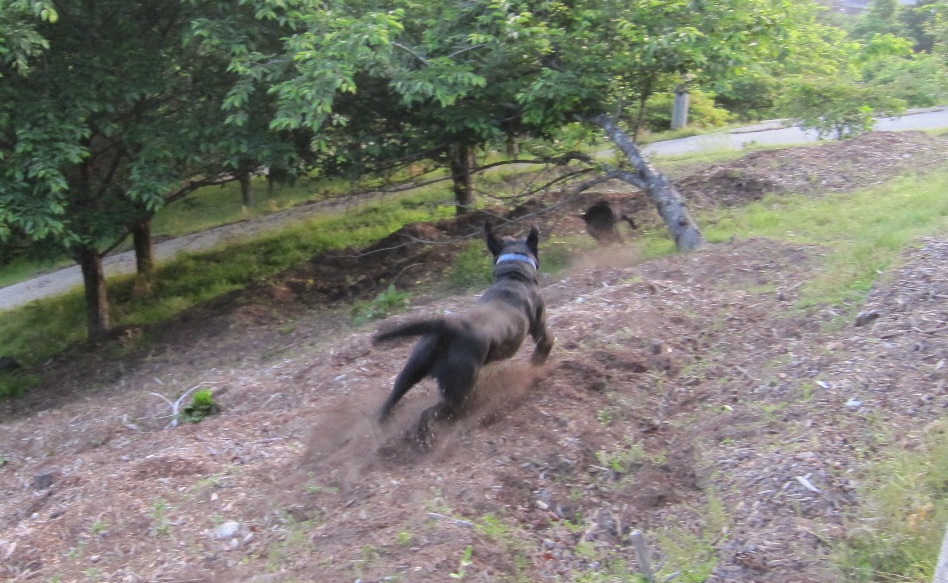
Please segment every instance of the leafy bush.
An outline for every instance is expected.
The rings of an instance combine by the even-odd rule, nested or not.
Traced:
[[[691,90],[688,117],[688,125],[705,128],[722,126],[731,121],[732,115],[726,110],[715,106],[713,95],[697,90]],[[670,128],[674,101],[674,93],[658,93],[651,96],[646,103],[646,110],[644,122],[646,128],[655,132],[664,131]]]
[[[806,129],[815,129],[822,138],[827,136],[839,139],[859,135],[872,129],[875,116],[900,114],[905,108],[905,101],[887,96],[877,89],[845,79],[827,78],[813,80],[800,78],[791,83],[780,99],[778,107],[784,114]]]
[[[181,419],[186,422],[192,423],[196,423],[201,421],[207,417],[220,411],[220,407],[214,399],[211,390],[205,389],[196,392],[193,397],[192,403],[183,409],[181,415]]]
[[[948,73],[936,55],[920,54],[907,57],[890,56],[869,61],[863,66],[862,76],[868,87],[872,87],[894,98],[904,100],[909,107],[929,107],[939,105],[948,101]]]

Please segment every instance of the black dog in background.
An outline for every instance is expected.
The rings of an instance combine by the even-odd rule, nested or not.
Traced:
[[[604,199],[592,204],[581,217],[586,224],[587,231],[600,245],[621,244],[623,240],[617,228],[617,224],[622,221],[627,221],[631,228],[635,229],[636,225],[632,218],[615,210],[612,204]]]
[[[412,321],[378,333],[374,339],[375,344],[403,337],[422,336],[395,382],[393,390],[378,415],[384,421],[398,402],[412,386],[429,376],[436,378],[441,394],[440,402],[422,412],[417,428],[418,439],[424,445],[429,446],[432,438],[430,423],[440,419],[448,419],[456,415],[475,384],[478,372],[485,364],[510,358],[518,351],[528,333],[537,345],[531,359],[534,365],[540,365],[546,361],[554,342],[546,326],[545,309],[537,281],[539,231],[534,225],[526,239],[498,238],[489,224],[485,224],[486,241],[494,262],[494,281],[471,310],[460,315]]]

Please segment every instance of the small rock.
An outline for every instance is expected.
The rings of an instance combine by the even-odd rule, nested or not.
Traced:
[[[214,539],[229,539],[235,536],[241,530],[241,525],[239,522],[230,520],[219,525],[213,532]]]
[[[878,311],[861,312],[859,315],[858,313],[854,326],[859,327],[864,326],[879,318],[881,315]]]
[[[847,401],[846,406],[846,407],[855,409],[860,408],[863,404],[863,402],[854,398],[852,398]]]
[[[40,474],[34,476],[31,485],[34,490],[41,491],[49,488],[54,483],[54,475],[51,471],[46,473]]]

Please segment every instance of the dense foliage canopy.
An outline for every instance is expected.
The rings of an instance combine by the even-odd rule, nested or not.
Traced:
[[[710,116],[726,120],[709,102],[747,119],[787,114],[808,124],[828,123],[863,129],[878,109],[934,104],[948,99],[948,11],[945,0],[923,0],[912,8],[881,0],[846,30],[824,23],[817,4],[784,0],[485,0],[423,2],[416,0],[346,0],[330,3],[313,0],[160,0],[139,3],[120,0],[0,0],[0,238],[7,248],[52,249],[71,254],[84,265],[88,285],[99,286],[95,263],[116,240],[140,228],[163,206],[202,185],[245,177],[261,168],[357,175],[382,172],[424,159],[451,168],[459,212],[474,204],[470,177],[478,168],[478,153],[523,141],[543,144],[544,154],[566,149],[563,128],[581,125],[621,140],[629,162],[608,171],[648,190],[657,175],[622,129],[637,130],[649,105],[666,107],[674,88],[699,89]],[[109,327],[101,317],[92,329]]]

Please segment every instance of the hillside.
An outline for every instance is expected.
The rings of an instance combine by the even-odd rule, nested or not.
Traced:
[[[47,386],[26,397],[4,403],[0,420],[0,575],[11,581],[487,581],[631,581],[637,566],[628,534],[641,529],[664,576],[679,573],[675,581],[841,581],[828,559],[832,546],[853,533],[848,514],[858,503],[858,471],[887,442],[913,448],[948,405],[948,240],[925,239],[877,283],[862,306],[798,308],[801,286],[820,270],[825,248],[762,239],[732,241],[689,255],[638,262],[635,242],[582,255],[567,273],[544,276],[542,284],[557,345],[545,369],[528,366],[528,351],[485,374],[464,418],[439,428],[436,450],[423,455],[401,438],[419,412],[436,397],[430,381],[412,391],[388,428],[369,421],[408,355],[409,343],[376,349],[369,340],[378,323],[353,329],[345,307],[354,299],[370,297],[393,280],[417,293],[406,317],[465,309],[475,298],[420,295],[443,275],[476,219],[412,226],[362,254],[317,258],[276,279],[194,310],[143,337],[133,329],[119,342],[65,355],[49,365]],[[681,180],[695,205],[736,204],[765,192],[798,191],[796,175],[818,195],[885,180],[906,168],[864,161],[872,154],[920,166],[944,158],[945,141],[920,134],[878,134],[842,144],[758,153]],[[619,189],[588,194],[534,219],[556,236],[582,232],[576,211],[596,196],[626,201],[640,223],[655,223],[644,202]],[[199,423],[167,428],[169,407],[152,392],[172,399],[198,384],[212,389],[224,411]],[[443,245],[407,245],[406,234]]]

